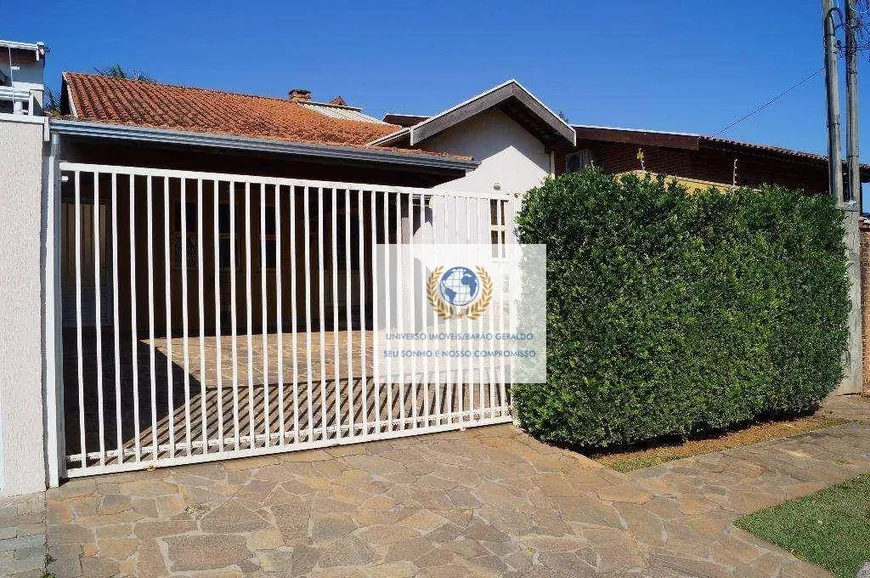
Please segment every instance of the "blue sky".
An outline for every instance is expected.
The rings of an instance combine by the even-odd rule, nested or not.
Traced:
[[[574,123],[694,132],[711,134],[822,66],[820,8],[818,0],[782,0],[567,2],[389,2],[332,0],[328,2],[156,2],[42,2],[36,10],[21,10],[5,16],[2,36],[13,40],[46,42],[51,48],[47,69],[48,85],[58,87],[61,70],[87,71],[114,63],[145,70],[159,81],[276,96],[295,86],[311,89],[316,100],[327,100],[338,94],[377,117],[386,112],[434,113],[513,76]],[[824,85],[821,74],[764,111],[726,133],[730,138],[825,153]],[[863,60],[862,102],[870,104],[870,62]],[[863,123],[864,150],[870,152],[870,124]]]

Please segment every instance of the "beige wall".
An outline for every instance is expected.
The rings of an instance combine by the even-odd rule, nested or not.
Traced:
[[[0,483],[0,496],[21,494],[45,489],[43,413],[41,235],[44,119],[24,116],[0,115],[0,212],[3,216],[3,225],[0,229],[0,296],[0,326],[3,330],[3,337],[0,341],[0,436],[2,472]]]
[[[460,178],[445,183],[438,188],[484,193],[490,193],[498,190],[506,194],[521,194],[541,184],[550,173],[550,156],[542,142],[499,110],[491,110],[476,116],[421,143],[420,148],[432,151],[471,156],[481,164]]]

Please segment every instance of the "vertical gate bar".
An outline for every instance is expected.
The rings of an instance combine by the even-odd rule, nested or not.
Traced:
[[[129,178],[129,234],[131,310],[131,341],[133,394],[134,436],[135,458],[137,463],[141,462],[140,417],[139,377],[138,372],[138,345],[137,314],[138,304],[136,290],[136,245],[135,222],[136,215],[135,206],[136,199],[135,188],[135,176],[131,174]]]
[[[470,421],[474,419],[475,402],[475,384],[474,379],[475,361],[472,356],[473,345],[470,340],[465,340],[465,347],[467,348],[468,358],[465,389],[468,394],[468,401],[466,409],[466,421]],[[472,217],[474,210],[471,197],[464,196],[464,212],[466,232],[466,243],[471,244],[475,241],[472,231]],[[470,335],[473,331],[473,321],[465,318],[464,331]]]
[[[290,268],[291,302],[292,315],[291,322],[292,341],[291,346],[292,354],[291,358],[292,363],[294,430],[294,443],[298,444],[300,440],[299,423],[299,400],[298,387],[299,383],[298,368],[298,315],[297,292],[297,264],[296,255],[297,251],[296,208],[297,202],[296,187],[290,186],[290,205]]]
[[[484,207],[487,220],[489,223],[490,208],[488,199],[475,199],[474,205],[475,225],[475,244],[479,246],[483,244],[484,234],[490,238],[488,225],[484,231],[479,230],[484,226],[482,220]],[[478,355],[476,358],[478,366],[478,379],[479,377],[478,392],[479,410],[478,419],[483,419],[485,408],[485,371],[484,366],[485,364]],[[483,320],[480,317],[476,322],[478,334],[483,333]],[[480,353],[480,341],[476,339],[476,351]],[[479,286],[478,291],[482,290]]]
[[[445,197],[441,199],[444,208],[444,243],[456,243],[456,235],[450,230],[451,220],[451,215],[456,216],[456,197]],[[445,380],[444,387],[446,391],[447,403],[446,407],[447,413],[447,424],[453,423],[453,391],[456,386],[453,376],[453,361],[449,356],[447,359],[447,379]],[[444,321],[444,330],[450,335],[451,324],[449,319]],[[457,357],[457,363],[459,362]]]
[[[380,385],[381,387],[379,344],[380,321],[378,314],[378,287],[379,276],[377,264],[378,257],[377,252],[377,192],[372,190],[369,197],[371,230],[370,245],[372,260],[372,321],[370,325],[372,329],[373,349],[373,363],[372,382],[374,405],[375,433],[380,433]],[[363,410],[364,434],[368,435],[368,385],[363,372]],[[363,352],[361,364],[364,372],[366,367],[365,354],[366,349],[365,324],[363,322],[362,346]],[[364,281],[361,285],[361,300],[364,320],[365,308],[365,285]],[[360,210],[360,221],[364,237],[364,220]],[[364,263],[364,255],[361,250],[361,263]]]
[[[265,447],[269,447],[271,443],[270,403],[268,390],[269,386],[268,326],[267,274],[266,243],[266,186],[263,182],[259,185],[260,207],[260,248],[261,288],[261,308],[262,316],[261,327],[263,347],[263,371],[264,421]]]
[[[123,451],[123,443],[121,411],[120,347],[120,339],[119,334],[120,330],[118,266],[118,247],[117,180],[117,174],[113,172],[111,178],[112,186],[111,193],[112,215],[112,267],[113,289],[113,321],[114,355],[115,399],[116,434],[117,456],[117,464],[122,464],[124,460]]]
[[[157,425],[156,375],[155,313],[154,244],[153,217],[153,182],[152,175],[147,175],[147,211],[148,269],[149,324],[150,358],[150,400],[151,406],[152,460],[156,462],[159,455]]]
[[[391,309],[392,293],[393,285],[390,273],[391,268],[390,263],[392,255],[392,250],[390,249],[389,220],[389,209],[390,195],[388,191],[383,191],[384,203],[384,278],[386,302],[385,303],[385,332],[391,331],[391,322],[392,316]],[[386,431],[392,431],[393,427],[393,361],[392,357],[388,357],[386,362],[387,370],[386,378],[387,386],[387,418]]]
[[[322,187],[317,187],[318,201],[318,269],[319,273],[318,292],[318,310],[319,318],[318,329],[320,345],[320,381],[321,403],[320,409],[321,429],[321,440],[327,440],[327,401],[326,386],[325,335],[324,329],[325,323],[325,282],[324,259],[324,199]]]
[[[428,427],[432,425],[431,420],[431,412],[429,392],[428,358],[423,356],[422,382],[423,394],[424,399],[423,403],[424,427]],[[428,327],[428,310],[425,303],[421,303],[420,307],[421,323],[421,331],[428,337],[427,333]],[[426,208],[426,197],[424,193],[420,194],[420,209],[419,213],[420,225],[421,232],[425,224]],[[425,265],[421,260],[421,287],[426,287],[426,278]],[[428,240],[434,243],[434,231],[431,239]],[[420,240],[426,241],[425,237]]]
[[[496,397],[494,349],[494,343],[492,339],[488,339],[489,349],[489,380],[488,384],[489,394],[489,413],[491,418],[495,418]],[[494,318],[492,314],[494,307],[490,306],[488,314],[488,328],[490,335],[495,332]],[[487,220],[490,231],[492,230],[491,201],[487,200]],[[497,259],[496,264],[500,258],[498,240],[494,246],[490,247],[490,256],[494,249]],[[500,201],[496,201],[496,208],[498,208]],[[492,246],[491,232],[489,236],[490,242]],[[497,229],[497,235],[500,235],[500,229]]]
[[[472,401],[471,397],[473,391],[469,392],[468,375],[469,370],[471,366],[471,360],[465,360],[460,356],[457,361],[457,369],[459,376],[459,381],[458,414],[460,423],[466,421],[466,398],[465,394],[469,393],[469,397],[468,401],[470,406]],[[462,210],[457,212],[457,224],[459,224],[459,214],[462,214],[462,225],[464,228],[462,232],[462,243],[465,244],[469,243],[470,239],[468,228],[468,197],[457,198],[457,207],[461,200]],[[465,322],[461,318],[456,320],[456,328],[458,333],[463,333],[465,330]],[[463,339],[459,347],[464,354],[468,344]]]
[[[175,451],[174,380],[173,372],[173,355],[171,321],[171,263],[170,240],[170,206],[171,208],[169,178],[164,176],[164,259],[165,281],[166,344],[167,350],[166,359],[168,406],[169,440],[169,458],[175,458]]]
[[[480,359],[475,354],[479,345],[478,340],[469,340],[470,364],[470,375],[471,403],[469,408],[471,420],[477,420],[482,417],[483,403],[483,384],[480,378],[482,376]],[[479,250],[480,239],[479,228],[480,217],[479,212],[479,199],[467,197],[468,212],[466,217],[470,232],[469,242],[476,246],[476,250]],[[467,324],[469,334],[475,334],[475,326],[479,324],[479,320],[473,320],[469,319]],[[477,408],[475,411],[474,381],[477,373]]]
[[[502,227],[507,225],[503,222],[503,216],[504,202],[500,200],[497,203],[497,222],[498,228],[497,247],[499,258],[498,262],[499,306],[499,331],[504,334],[504,263],[506,259],[506,253],[503,244],[504,236],[503,238]],[[506,415],[507,410],[504,363],[503,359],[499,365],[499,378],[500,400],[501,409],[500,414],[502,417]]]
[[[352,321],[351,314],[352,304],[351,281],[351,240],[350,236],[351,220],[351,190],[346,188],[345,193],[345,274],[346,278],[345,291],[346,350],[348,405],[348,436],[354,436],[355,432],[354,418],[355,408],[353,365],[352,349],[353,339]]]
[[[434,362],[435,368],[435,373],[431,381],[434,388],[434,425],[439,427],[442,423],[442,417],[443,411],[441,394],[443,381],[440,376],[444,374],[440,370],[441,360]],[[435,211],[440,207],[444,208],[443,202],[433,202],[435,197],[430,197],[430,203],[433,203],[432,210],[432,243],[446,242],[447,237],[446,232],[440,221],[440,217]],[[433,317],[434,330],[438,333],[439,331],[437,315]],[[426,322],[428,326],[428,309],[426,309]],[[439,241],[439,228],[441,231],[441,238]],[[424,267],[424,277],[426,276]]]
[[[509,328],[511,333],[516,333],[517,329],[514,307],[515,302],[511,295],[508,295],[508,303],[510,314],[510,324]],[[515,208],[513,199],[509,198],[505,205],[505,224],[514,222],[514,212]],[[514,381],[515,375],[515,359],[511,358],[509,364],[509,377],[511,385]],[[516,287],[516,271],[510,268],[509,273],[511,280],[510,288]],[[510,241],[512,245],[514,241],[514,236],[508,237],[506,230],[505,239],[505,245]]]
[[[308,421],[308,442],[312,442],[314,433],[313,414],[313,404],[312,355],[311,346],[312,342],[311,329],[311,242],[310,219],[310,187],[306,186],[304,200],[304,234],[305,256],[305,276],[306,326],[307,401]]]
[[[395,248],[396,262],[394,283],[397,291],[396,310],[397,332],[401,334],[404,327],[404,318],[405,308],[402,271],[404,253],[403,251],[401,218],[402,212],[402,198],[401,193],[396,191],[396,244]],[[399,424],[399,430],[405,430],[405,385],[404,362],[400,356],[398,362],[398,368]],[[403,344],[403,340],[399,340],[400,348]]]
[[[284,377],[283,320],[283,302],[282,279],[283,274],[281,224],[281,204],[280,185],[275,185],[274,190],[275,231],[276,245],[275,257],[276,275],[276,301],[277,347],[278,357],[277,361],[278,385],[279,439],[279,444],[283,446],[286,442],[285,436],[286,428],[285,414]]]
[[[180,217],[181,239],[181,263],[182,291],[182,335],[185,409],[185,438],[187,455],[191,456],[191,421],[190,398],[189,330],[188,301],[188,282],[187,219],[187,182],[185,178],[180,178]]]
[[[416,325],[414,259],[413,245],[414,239],[414,200],[413,193],[409,192],[408,197],[407,221],[408,225],[408,242],[409,246],[407,252],[408,256],[403,260],[403,267],[408,266],[409,270],[405,271],[403,282],[409,281],[409,293],[403,301],[407,301],[407,308],[403,307],[403,311],[410,311],[409,328],[412,333],[416,331]],[[411,415],[412,419],[411,428],[418,428],[418,410],[417,406],[418,400],[417,390],[419,383],[417,372],[417,361],[415,355],[411,359],[411,370],[409,382],[411,389]]]
[[[360,395],[362,411],[361,416],[362,428],[361,433],[364,435],[368,433],[368,398],[367,391],[368,387],[366,365],[366,349],[367,345],[366,332],[366,306],[365,301],[367,280],[365,276],[365,247],[364,190],[358,190],[357,196],[358,230],[357,238],[358,250],[359,299],[360,347],[360,384],[361,390]]]
[[[212,180],[214,201],[213,212],[213,227],[214,295],[215,333],[215,348],[216,360],[215,375],[217,383],[217,394],[218,450],[223,453],[225,440],[224,425],[223,394],[222,340],[221,333],[221,306],[220,285],[221,273],[220,250],[220,184],[219,180]]]
[[[82,263],[81,246],[83,241],[82,232],[81,213],[82,209],[81,200],[80,174],[77,170],[74,175],[75,193],[74,205],[75,215],[75,265],[76,287],[76,315],[77,349],[78,391],[78,402],[81,464],[83,469],[87,467],[87,455],[85,437],[84,373],[83,368],[83,341],[82,328],[83,324],[82,313],[82,281],[81,277]]]
[[[465,367],[462,357],[459,357],[456,362],[456,368],[459,375],[459,397],[457,406],[458,408],[459,422],[465,422],[465,394],[467,389]],[[467,200],[463,197],[462,202],[463,208],[462,212],[463,224],[467,230],[463,231],[462,242],[468,244],[468,213]],[[462,319],[456,319],[456,331],[460,333],[463,331],[463,324]],[[457,207],[456,220],[456,224],[459,224],[459,199],[457,198],[456,203]],[[461,342],[460,348],[463,353],[465,352],[465,343]]]
[[[104,404],[102,346],[102,341],[101,272],[102,259],[100,238],[101,232],[99,178],[99,173],[95,171],[93,175],[93,211],[92,224],[94,240],[93,253],[94,278],[96,352],[97,386],[98,420],[99,446],[99,462],[101,466],[105,465],[106,452],[105,447],[105,427]]]
[[[483,200],[478,198],[469,199],[472,209],[469,213],[468,219],[473,218],[472,224],[473,226],[472,241],[479,251],[482,243],[481,220],[481,207]],[[483,419],[484,407],[484,368],[479,355],[471,355],[477,370],[478,385],[477,390],[477,402],[478,410],[476,414],[478,420]],[[482,327],[482,321],[479,317],[477,320],[469,320],[469,328],[471,333],[475,333],[475,325],[477,329],[476,333],[481,333]],[[470,343],[473,354],[480,352],[480,343],[478,339]],[[487,215],[490,210],[488,204],[486,207]]]
[[[465,408],[465,393],[469,393],[468,400],[469,411],[473,410],[473,385],[472,381],[473,367],[473,360],[469,358],[466,364],[466,369],[461,369],[463,366],[460,362],[460,379],[461,383],[460,390],[459,405],[460,421],[466,421]],[[464,243],[468,244],[471,240],[470,228],[469,203],[469,197],[463,197],[463,214],[465,230]],[[468,319],[464,324],[462,320],[458,320],[457,325],[460,332],[464,329],[470,333],[470,329]],[[464,339],[462,347],[464,354],[468,344]]]
[[[206,386],[205,337],[204,327],[205,313],[204,261],[203,242],[204,229],[203,224],[203,178],[197,178],[197,257],[198,279],[198,319],[200,343],[200,397],[202,444],[202,454],[208,453],[208,430]]]
[[[251,226],[251,181],[245,181],[244,195],[245,225],[245,243],[246,311],[247,361],[248,394],[249,448],[253,449],[255,445],[254,386],[253,381],[254,377],[253,356],[253,337],[252,333],[253,327],[252,280],[252,262],[251,255],[252,251],[253,233]]]
[[[231,248],[230,269],[231,302],[232,372],[233,404],[234,434],[234,447],[237,452],[241,444],[240,435],[238,353],[237,286],[236,276],[237,272],[236,261],[237,237],[236,230],[236,180],[228,182],[229,190],[230,247]]]
[[[337,235],[337,188],[333,187],[330,210],[331,214],[331,229],[330,233],[331,241],[330,251],[331,255],[332,308],[333,326],[333,366],[335,410],[335,432],[336,439],[340,439],[342,434],[341,399],[341,387],[339,357],[339,341],[338,322],[339,318],[338,305],[338,272],[339,274],[337,255],[338,244]]]

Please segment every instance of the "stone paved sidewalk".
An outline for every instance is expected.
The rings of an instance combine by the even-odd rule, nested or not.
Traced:
[[[866,397],[858,394],[851,394],[849,395],[829,396],[823,403],[816,415],[821,415],[844,419],[861,422],[870,422],[870,397]]]
[[[849,424],[789,438],[678,461],[624,475],[608,470],[579,455],[540,444],[509,425],[274,456],[74,480],[48,493],[48,549],[55,561],[48,567],[58,578],[122,576],[226,577],[331,576],[626,576],[668,577],[767,576],[826,576],[825,572],[732,526],[736,517],[813,491],[870,470],[870,424]],[[870,414],[870,404],[855,406]]]
[[[42,578],[45,570],[46,560],[46,529],[45,498],[43,492],[26,496],[0,500],[0,576],[8,576],[14,578]]]

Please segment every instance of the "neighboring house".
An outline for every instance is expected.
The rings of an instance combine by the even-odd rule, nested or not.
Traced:
[[[5,113],[40,115],[42,110],[44,88],[42,78],[47,49],[43,43],[28,43],[0,40],[0,114]]]
[[[590,165],[609,173],[648,172],[676,177],[692,188],[706,188],[710,186],[757,186],[763,183],[776,184],[805,190],[812,193],[828,193],[828,160],[825,156],[773,146],[754,144],[696,134],[635,129],[572,125],[576,135],[576,144],[570,147],[561,142],[552,142],[547,150],[552,153],[552,171],[557,175],[580,170]],[[409,127],[428,121],[429,117],[416,115],[385,114],[383,121]],[[870,182],[870,165],[861,165],[861,183]],[[399,142],[393,137],[387,137],[379,142]]]
[[[11,172],[4,192],[22,225],[2,238],[8,250],[39,263],[43,276],[32,290],[45,326],[19,345],[34,348],[45,386],[46,477],[52,485],[62,478],[333,445],[510,421],[510,396],[504,376],[486,378],[466,369],[463,387],[425,385],[411,373],[397,373],[393,382],[373,379],[372,319],[376,316],[375,295],[388,272],[375,270],[377,244],[476,243],[498,246],[515,242],[511,224],[521,194],[550,176],[592,164],[613,172],[645,170],[723,184],[778,182],[822,193],[826,177],[825,160],[813,155],[698,136],[570,126],[517,81],[510,80],[433,116],[387,114],[381,121],[337,97],[327,102],[312,100],[309,90],[292,89],[284,99],[75,73],[63,73],[60,116],[42,122],[33,103],[0,115],[0,137],[26,129],[33,146],[0,149],[11,154],[8,166],[44,167]],[[11,435],[8,422],[36,423],[33,402],[43,391],[4,389],[0,391],[4,441]],[[0,493],[24,492],[38,475],[29,472]],[[23,447],[4,457],[5,470],[35,449]],[[29,403],[29,414],[5,403],[11,390],[18,404]],[[44,47],[32,53],[44,59]]]
[[[766,183],[802,189],[812,193],[828,193],[828,159],[824,156],[772,146],[745,143],[728,139],[692,134],[573,125],[577,135],[577,147],[560,150],[557,156],[556,174],[594,165],[608,172],[646,171],[680,177],[684,179],[729,186],[755,186]],[[870,165],[861,165],[861,182],[870,182]]]

